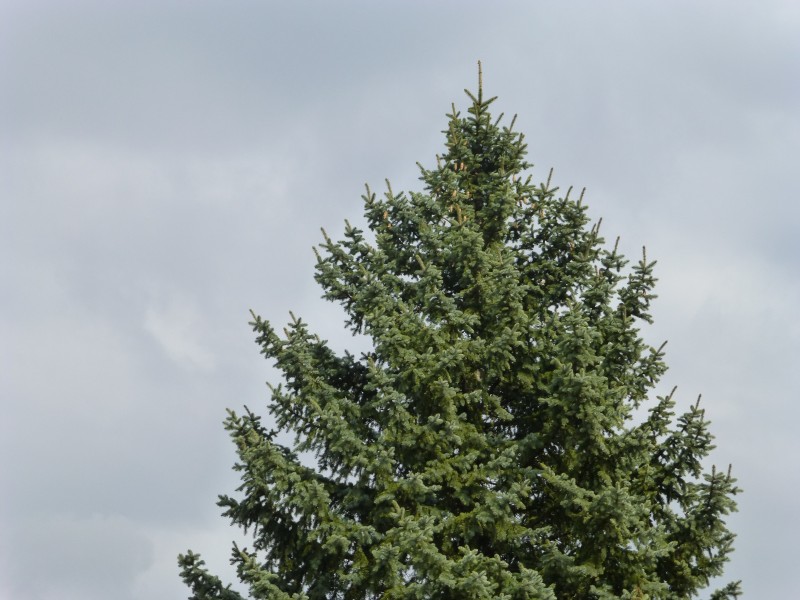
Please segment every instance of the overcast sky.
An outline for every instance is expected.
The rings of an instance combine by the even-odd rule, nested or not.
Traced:
[[[485,91],[499,97],[495,110],[519,114],[517,129],[526,133],[535,177],[543,180],[552,166],[559,186],[586,186],[591,217],[603,217],[603,232],[636,259],[643,244],[659,263],[655,325],[644,333],[653,343],[668,339],[666,389],[678,384],[679,403],[686,407],[700,392],[718,442],[713,461],[733,468],[745,492],[731,525],[740,537],[726,579],[741,578],[748,598],[788,598],[796,596],[800,441],[794,429],[800,416],[800,321],[798,161],[800,154],[800,4],[795,0],[495,2],[115,2],[2,0],[0,9],[0,598],[12,600],[185,599],[174,557],[189,547],[203,554],[214,570],[225,574],[232,532],[215,507],[216,494],[234,492],[233,449],[221,424],[227,407],[264,409],[275,372],[260,356],[247,323],[251,308],[280,326],[292,309],[339,350],[351,345],[337,308],[323,303],[313,277],[313,245],[321,241],[320,225],[338,236],[345,218],[359,223],[363,185],[420,191],[415,163],[434,165],[451,101],[466,109],[464,87],[476,88],[476,60],[483,60]]]

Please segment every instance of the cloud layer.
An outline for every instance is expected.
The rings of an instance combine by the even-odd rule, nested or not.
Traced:
[[[225,407],[265,406],[264,382],[275,374],[259,356],[247,324],[250,307],[279,324],[292,308],[338,348],[361,343],[345,334],[337,308],[322,303],[312,277],[312,246],[320,241],[319,226],[338,234],[344,217],[358,223],[363,182],[418,191],[416,161],[432,165],[451,100],[465,108],[462,88],[475,86],[475,61],[483,59],[486,91],[498,95],[497,112],[517,113],[540,179],[553,165],[559,185],[587,186],[590,212],[633,258],[644,244],[659,262],[660,294],[648,340],[669,339],[667,387],[678,384],[681,403],[689,404],[701,391],[718,440],[717,462],[732,463],[746,493],[732,522],[740,535],[729,578],[742,578],[749,597],[789,597],[793,594],[794,503],[800,480],[791,458],[800,452],[793,430],[800,346],[797,224],[800,217],[793,181],[800,133],[800,11],[792,0],[749,3],[499,3],[491,8],[455,2],[407,3],[108,3],[85,1],[67,4],[7,2],[0,8],[0,315],[0,394],[5,412],[0,427],[0,532],[0,595],[18,600],[181,597],[174,555],[190,547],[202,552],[215,570],[226,573],[230,532],[217,514],[215,496],[236,488],[233,451],[221,427]]]

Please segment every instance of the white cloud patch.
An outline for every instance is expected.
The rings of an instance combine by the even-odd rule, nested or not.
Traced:
[[[143,326],[170,359],[183,367],[204,370],[213,370],[216,364],[215,356],[208,347],[208,334],[207,319],[193,301],[175,293],[164,302],[156,302],[147,307],[145,312]]]

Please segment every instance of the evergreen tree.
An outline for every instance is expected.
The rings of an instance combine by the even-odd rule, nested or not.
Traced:
[[[650,398],[665,369],[663,348],[651,348],[641,338],[638,328],[651,320],[655,265],[644,256],[631,269],[616,247],[607,248],[597,225],[590,226],[583,202],[547,183],[532,184],[523,136],[492,118],[480,84],[466,116],[453,109],[446,131],[446,150],[432,170],[420,167],[424,193],[364,195],[369,234],[347,223],[342,242],[325,235],[315,274],[326,298],[345,307],[348,329],[372,339],[370,353],[338,355],[294,316],[282,335],[256,314],[251,322],[264,355],[275,362],[286,380],[271,390],[271,430],[255,412],[230,413],[225,424],[237,446],[242,483],[237,497],[220,496],[223,513],[252,536],[253,549],[234,547],[232,560],[252,599],[684,599],[695,595],[721,574],[734,540],[724,521],[738,491],[729,472],[706,471],[703,462],[713,446],[704,412],[698,405],[676,417],[673,396]],[[199,556],[191,552],[178,558],[195,600],[242,598],[205,569]],[[713,594],[715,600],[739,597],[738,581]],[[275,441],[279,430],[296,434],[292,448]]]

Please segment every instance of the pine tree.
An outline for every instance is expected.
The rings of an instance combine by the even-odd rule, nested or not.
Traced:
[[[271,389],[270,429],[255,412],[230,413],[225,424],[237,446],[242,483],[237,497],[220,496],[223,513],[252,537],[253,549],[233,547],[232,560],[252,599],[684,599],[695,595],[721,574],[734,540],[724,522],[738,491],[729,471],[706,470],[704,460],[714,445],[704,413],[698,404],[676,417],[673,394],[653,398],[654,387],[665,371],[664,351],[646,345],[638,329],[651,320],[655,265],[644,256],[630,268],[616,246],[608,247],[581,200],[547,182],[532,184],[523,136],[491,117],[480,81],[465,117],[453,107],[446,132],[446,150],[431,170],[420,166],[424,192],[377,196],[367,189],[364,199],[369,234],[347,223],[341,242],[324,233],[315,274],[326,299],[342,304],[350,331],[370,337],[372,350],[359,356],[336,353],[295,316],[282,335],[255,313],[252,324],[263,354],[278,366],[285,381]],[[196,600],[242,598],[206,570],[198,554],[181,555],[182,576]],[[738,597],[740,592],[738,581],[713,594],[715,600]],[[286,431],[296,434],[291,448],[278,444],[275,436]]]

